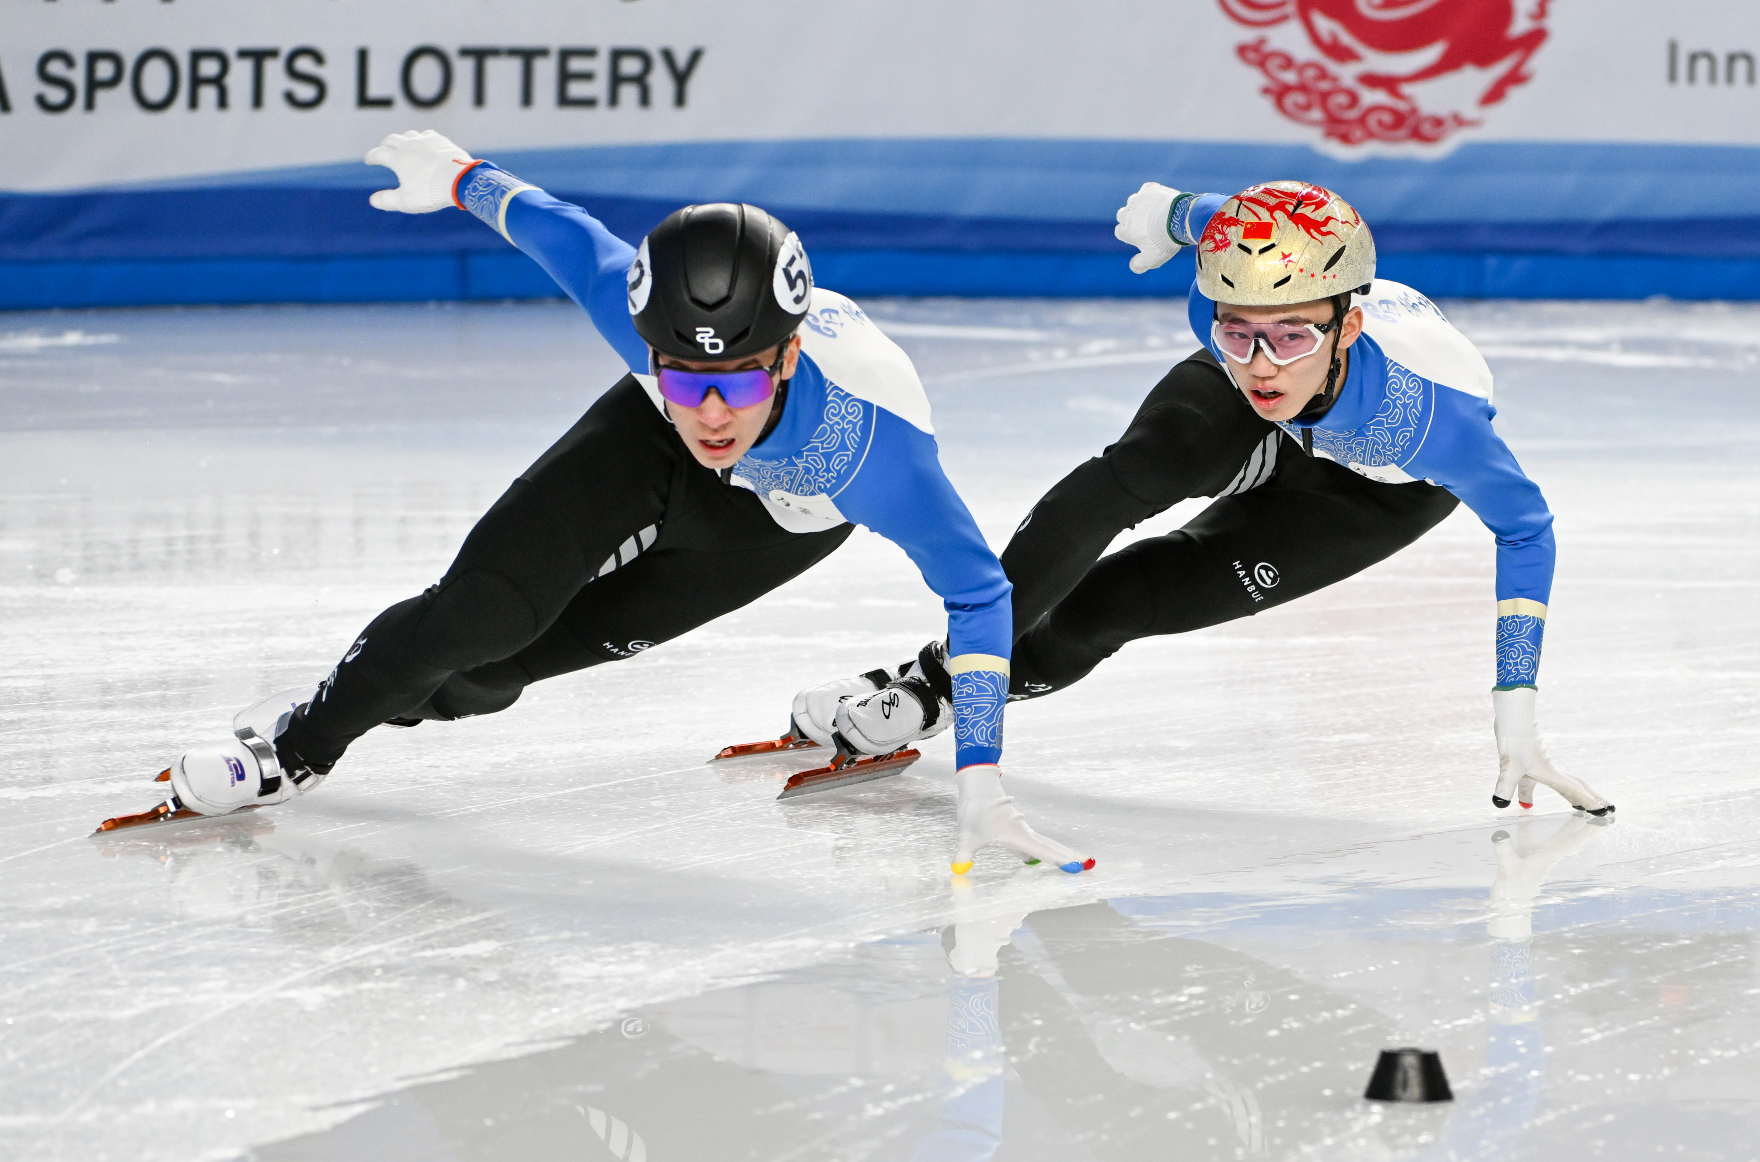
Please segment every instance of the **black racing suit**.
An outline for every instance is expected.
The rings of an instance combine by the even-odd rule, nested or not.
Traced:
[[[1364,478],[1331,460],[1315,459],[1252,408],[1207,350],[1201,350],[1173,368],[1149,394],[1120,440],[1070,473],[1038,501],[1000,557],[1013,587],[1015,641],[1010,698],[1038,696],[1073,684],[1129,641],[1148,636],[1185,632],[1261,612],[1349,577],[1409,544],[1448,515],[1459,501],[1450,492],[1422,481],[1393,485]],[[1183,528],[1099,557],[1118,533],[1186,499],[1201,496],[1219,498]]]
[[[758,496],[698,464],[634,377],[626,375],[520,477],[475,525],[443,579],[420,595],[391,606],[369,624],[310,705],[297,713],[277,742],[285,765],[327,770],[354,739],[387,720],[453,719],[505,709],[531,682],[634,655],[747,604],[818,562],[848,539],[851,523],[804,535],[779,528]]]

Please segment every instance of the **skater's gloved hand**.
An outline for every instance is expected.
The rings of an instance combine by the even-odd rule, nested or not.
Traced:
[[[371,206],[383,210],[415,214],[431,212],[456,205],[454,190],[459,177],[477,162],[470,155],[444,136],[432,130],[391,134],[364,156],[366,164],[388,166],[397,175],[398,188],[374,192],[369,198]]]
[[[1500,775],[1493,796],[1494,806],[1506,808],[1513,797],[1525,808],[1533,806],[1535,783],[1541,783],[1556,791],[1575,807],[1595,815],[1606,815],[1614,810],[1613,805],[1584,782],[1560,771],[1551,764],[1539,735],[1536,720],[1537,691],[1529,686],[1515,689],[1493,691],[1496,736],[1500,765]]]
[[[1169,217],[1174,201],[1181,192],[1155,182],[1146,182],[1116,213],[1115,237],[1141,251],[1130,259],[1130,270],[1139,274],[1160,267],[1175,255],[1181,247],[1169,232]]]
[[[1029,863],[1048,863],[1073,874],[1094,867],[1093,860],[1062,844],[1041,835],[1029,826],[1002,787],[1000,768],[990,763],[963,767],[957,774],[959,840],[951,870],[961,876],[970,870],[977,852],[992,843],[998,843],[1019,855]]]

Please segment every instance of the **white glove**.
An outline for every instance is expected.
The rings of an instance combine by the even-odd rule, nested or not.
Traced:
[[[1182,247],[1169,233],[1169,216],[1173,203],[1181,192],[1155,182],[1147,182],[1117,211],[1115,237],[1141,251],[1130,259],[1130,270],[1139,274],[1160,267],[1177,254]]]
[[[1552,788],[1578,809],[1600,817],[1612,813],[1614,806],[1582,781],[1559,771],[1552,765],[1539,736],[1535,717],[1537,690],[1527,687],[1508,690],[1493,690],[1496,738],[1500,763],[1500,774],[1493,796],[1494,806],[1506,808],[1513,797],[1525,808],[1532,807],[1534,783],[1538,782]]]
[[[370,197],[370,204],[375,208],[414,214],[431,212],[455,205],[454,187],[460,175],[476,160],[446,137],[432,130],[391,134],[364,156],[366,164],[388,166],[397,176],[400,185],[395,189],[376,191]]]
[[[1000,769],[994,763],[964,767],[957,774],[959,840],[952,868],[955,875],[964,875],[970,870],[977,851],[992,843],[998,843],[1021,856],[1029,863],[1048,863],[1072,874],[1094,867],[1094,861],[1064,845],[1041,835],[1032,829],[1001,787]]]

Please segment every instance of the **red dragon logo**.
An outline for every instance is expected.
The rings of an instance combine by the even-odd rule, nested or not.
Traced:
[[[1518,14],[1516,0],[1218,0],[1226,15],[1251,28],[1271,28],[1296,18],[1312,46],[1330,62],[1299,59],[1264,36],[1236,47],[1240,59],[1261,72],[1267,83],[1261,91],[1290,119],[1321,129],[1327,137],[1351,146],[1372,142],[1433,144],[1479,121],[1457,110],[1441,112],[1425,107],[1412,89],[1470,68],[1484,73],[1488,79],[1473,108],[1496,105],[1515,87],[1531,79],[1526,65],[1548,37],[1544,24],[1550,0],[1533,0],[1533,9]]]
[[[1232,216],[1225,208],[1211,217],[1199,242],[1207,253],[1222,253],[1235,243],[1227,231],[1239,226],[1241,241],[1259,240],[1270,241],[1274,235],[1275,220],[1280,215],[1314,241],[1339,237],[1331,227],[1335,225],[1358,226],[1361,220],[1354,215],[1348,223],[1335,215],[1315,216],[1335,204],[1331,193],[1320,187],[1302,184],[1298,188],[1285,190],[1266,185],[1253,187],[1232,200],[1247,218]]]

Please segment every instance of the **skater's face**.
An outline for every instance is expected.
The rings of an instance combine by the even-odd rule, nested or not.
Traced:
[[[1314,352],[1280,367],[1266,355],[1263,342],[1254,346],[1251,360],[1245,366],[1225,358],[1223,364],[1256,412],[1268,420],[1289,420],[1299,415],[1325,386],[1333,348],[1329,334]],[[1298,328],[1329,323],[1333,317],[1333,303],[1325,299],[1292,306],[1259,307],[1218,304],[1217,318],[1220,323],[1237,325],[1249,329],[1270,331],[1280,326]],[[1345,315],[1337,334],[1341,356],[1362,332],[1363,312],[1354,306]]]
[[[719,392],[709,389],[700,405],[692,409],[666,399],[665,407],[680,436],[697,462],[716,471],[732,466],[759,440],[771,415],[776,396],[742,409],[729,407]],[[692,371],[729,371],[771,367],[777,360],[778,348],[773,348],[739,360],[698,361],[659,356],[660,365]],[[801,341],[796,335],[783,348],[783,361],[777,380],[790,379],[795,373]]]

